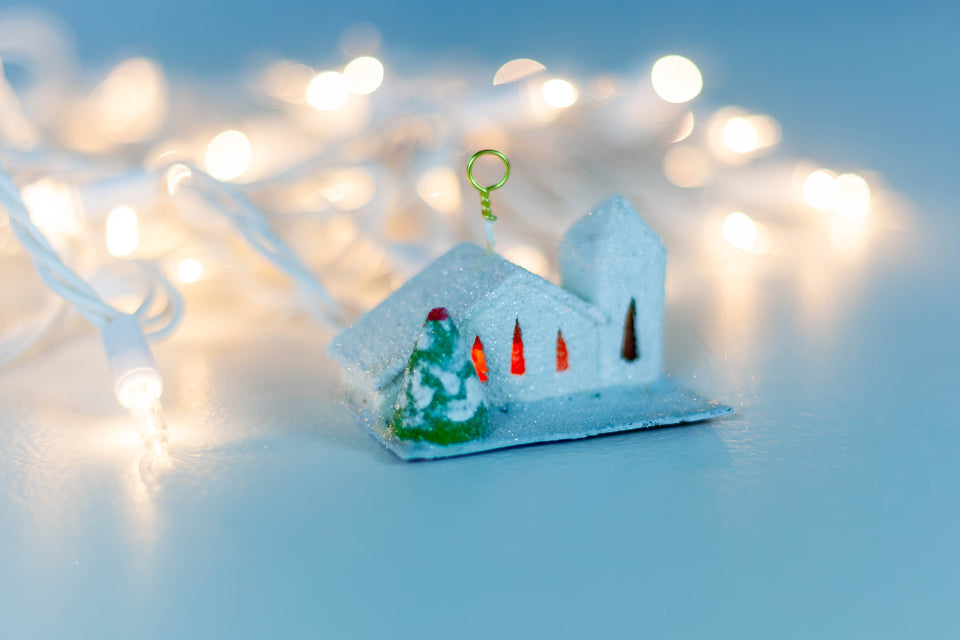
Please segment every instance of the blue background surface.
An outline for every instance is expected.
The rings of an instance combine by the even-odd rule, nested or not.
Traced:
[[[83,59],[101,65],[131,53],[155,55],[172,68],[213,75],[239,70],[255,51],[271,50],[312,61],[334,61],[342,28],[365,18],[383,30],[385,51],[426,60],[455,47],[495,66],[516,55],[538,58],[558,72],[630,68],[670,51],[686,54],[701,64],[710,98],[771,113],[783,124],[785,152],[875,169],[919,206],[915,230],[882,233],[871,256],[833,279],[838,302],[815,328],[806,324],[783,273],[757,281],[749,325],[740,327],[741,310],[694,302],[668,310],[667,364],[706,395],[733,405],[738,413],[723,421],[424,464],[400,463],[356,427],[330,394],[337,371],[321,354],[326,337],[307,324],[278,328],[235,325],[236,335],[186,329],[162,350],[176,430],[193,435],[160,488],[143,485],[136,472],[137,442],[102,447],[130,429],[111,399],[77,383],[101,358],[95,336],[0,375],[0,568],[0,637],[545,637],[954,638],[960,597],[959,420],[956,407],[960,365],[956,202],[958,85],[957,4],[709,3],[543,5],[484,4],[497,17],[480,21],[478,4],[454,3],[309,5],[289,0],[250,2],[75,3],[45,2],[74,27]]]

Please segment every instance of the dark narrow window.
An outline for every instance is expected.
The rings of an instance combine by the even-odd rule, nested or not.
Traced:
[[[513,344],[511,358],[511,373],[515,375],[521,375],[525,373],[525,362],[524,358],[522,336],[518,319],[515,324],[513,339]]]
[[[629,362],[636,361],[640,356],[636,327],[636,304],[634,299],[631,299],[627,312],[625,322],[621,355],[623,359]]]
[[[560,330],[558,329],[556,345],[556,370],[559,372],[566,371],[569,367],[567,346]]]
[[[474,343],[471,351],[471,355],[474,366],[479,379],[484,384],[487,380],[487,367],[485,361],[485,355],[483,349],[483,345],[478,335]]]

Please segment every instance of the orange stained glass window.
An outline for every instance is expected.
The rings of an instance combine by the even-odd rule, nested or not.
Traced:
[[[485,355],[483,349],[483,345],[478,335],[474,343],[471,351],[471,355],[476,372],[480,381],[484,384],[487,380],[487,367],[485,361]]]
[[[569,367],[567,346],[560,330],[558,329],[556,347],[556,370],[559,372],[566,371]]]
[[[525,364],[523,348],[522,335],[518,319],[515,323],[511,360],[511,373],[515,375],[523,375],[525,372]]]

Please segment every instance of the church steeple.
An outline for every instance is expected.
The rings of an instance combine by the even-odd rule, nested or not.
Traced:
[[[559,264],[564,287],[602,310],[610,318],[599,339],[601,377],[609,384],[651,381],[660,375],[662,354],[663,308],[666,252],[658,236],[623,197],[614,196],[596,207],[568,231],[560,247]]]

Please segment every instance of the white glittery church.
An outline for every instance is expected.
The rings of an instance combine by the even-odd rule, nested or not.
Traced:
[[[469,242],[457,245],[335,338],[327,351],[343,368],[347,391],[354,400],[379,406],[393,405],[401,378],[429,310],[444,306],[457,326],[466,349],[470,350],[490,407],[596,391],[613,386],[644,386],[657,381],[661,373],[665,263],[665,250],[660,239],[623,197],[613,196],[582,218],[568,231],[559,249],[562,288]]]

